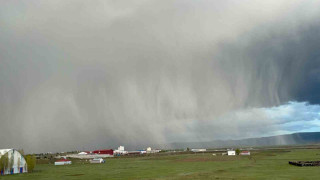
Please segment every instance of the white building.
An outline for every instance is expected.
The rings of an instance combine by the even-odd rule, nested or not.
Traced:
[[[192,152],[206,152],[206,149],[191,149]]]
[[[146,153],[158,153],[162,150],[153,149],[150,147],[149,147],[146,149]]]
[[[57,160],[55,163],[55,165],[65,165],[72,164],[72,161],[67,159],[59,159],[61,160]]]
[[[234,150],[231,150],[227,151],[227,153],[228,156],[232,155],[236,155],[236,152]]]
[[[124,151],[124,146],[119,146],[118,149],[120,151]]]
[[[151,152],[152,150],[151,146],[150,148],[149,146],[146,150],[147,152]]]
[[[129,154],[127,153],[129,152],[124,150],[124,146],[119,146],[118,149],[113,151],[114,154],[117,155],[122,155]]]
[[[14,149],[0,149],[0,158],[5,155],[7,154],[8,156],[8,161],[14,163],[9,167],[8,167],[3,170],[1,170],[1,174],[5,175],[8,174],[26,173],[27,171],[27,164],[25,158],[20,153],[20,152]]]
[[[78,153],[78,155],[87,155],[89,153],[85,152],[82,152]]]
[[[91,160],[90,159],[90,163],[95,164],[105,163],[105,161],[101,158],[95,158]]]

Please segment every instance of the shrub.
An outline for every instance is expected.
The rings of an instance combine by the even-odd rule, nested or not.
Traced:
[[[28,170],[28,172],[32,172],[36,164],[36,159],[35,155],[28,155],[25,157],[26,161]]]

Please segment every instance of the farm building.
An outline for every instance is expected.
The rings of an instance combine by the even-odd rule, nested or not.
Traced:
[[[106,161],[101,158],[95,158],[91,160],[90,159],[90,163],[95,164],[106,163],[104,162]]]
[[[250,151],[243,151],[239,154],[242,155],[250,155]]]
[[[68,154],[64,157],[69,158],[86,159],[103,158],[113,157],[114,151],[111,149],[101,149],[103,150],[88,151],[84,151],[77,154]],[[58,158],[63,158],[63,156],[58,156]]]
[[[128,151],[128,155],[140,155],[141,153],[141,151]]]
[[[27,171],[27,164],[25,158],[20,153],[20,152],[14,149],[0,149],[0,158],[2,158],[2,160],[5,155],[8,159],[8,163],[10,167],[9,167],[2,169],[1,170],[1,175],[12,174],[22,173],[26,173]]]
[[[89,153],[85,152],[82,152],[78,153],[78,155],[87,155]]]
[[[113,152],[115,152],[111,149],[105,149],[103,150],[96,150],[91,152],[94,154],[104,154],[113,155]]]
[[[139,154],[144,154],[148,152],[145,150],[137,150],[141,153]]]
[[[207,150],[205,149],[191,149],[192,152],[205,152]]]
[[[56,161],[55,160],[55,165],[65,165],[72,164],[71,160],[65,159],[61,159]]]
[[[227,151],[227,153],[228,156],[232,155],[236,155],[236,152],[234,150],[231,150]]]
[[[158,153],[162,150],[153,149],[150,147],[149,147],[146,149],[146,153]]]
[[[129,154],[127,153],[129,152],[124,150],[124,146],[119,146],[118,149],[113,151],[114,154],[118,155],[122,155]]]

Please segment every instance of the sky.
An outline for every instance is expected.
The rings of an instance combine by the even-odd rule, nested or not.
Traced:
[[[224,1],[212,0],[134,0],[130,1],[118,0],[52,0],[46,1],[0,0],[0,148],[22,148],[27,152],[53,152],[73,150],[88,150],[100,148],[115,148],[120,145],[144,148],[150,144],[167,144],[173,142],[204,141],[222,139],[236,139],[302,132],[311,132],[320,131],[320,22],[320,1],[276,0],[261,1],[255,0],[228,0]]]

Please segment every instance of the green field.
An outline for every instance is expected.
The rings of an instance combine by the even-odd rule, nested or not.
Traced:
[[[287,164],[289,160],[320,160],[320,150],[314,149],[303,149],[301,150],[288,150],[266,151],[260,151],[254,152],[251,158],[244,156],[214,156],[210,153],[200,154],[187,154],[173,155],[153,156],[126,158],[109,158],[105,164],[88,164],[76,163],[66,166],[57,166],[45,164],[38,164],[34,173],[3,176],[0,179],[28,179],[32,180],[41,179],[269,179],[320,179],[320,167],[298,167]]]

